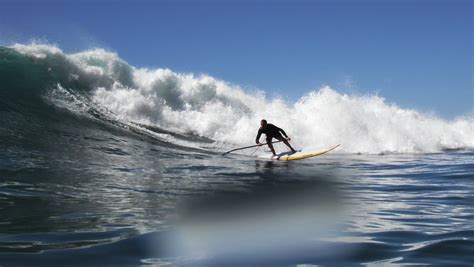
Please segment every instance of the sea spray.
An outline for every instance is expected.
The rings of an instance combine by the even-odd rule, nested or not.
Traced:
[[[268,98],[262,91],[250,92],[239,86],[205,75],[200,75],[177,73],[167,69],[152,69],[138,68],[131,66],[115,54],[101,49],[95,49],[73,54],[66,54],[55,46],[32,44],[30,45],[13,45],[13,49],[38,61],[45,60],[51,70],[59,68],[66,77],[49,86],[55,93],[46,94],[50,98],[61,98],[59,92],[70,90],[83,90],[91,102],[85,105],[95,105],[97,111],[111,113],[113,117],[126,123],[157,127],[176,133],[197,135],[211,139],[221,144],[247,145],[253,143],[260,119],[264,118],[286,130],[296,145],[301,148],[321,148],[336,144],[342,144],[340,152],[355,153],[396,153],[437,152],[447,149],[474,149],[474,119],[472,114],[450,121],[414,110],[401,108],[395,104],[389,103],[382,97],[377,95],[351,95],[339,93],[336,89],[326,86],[309,92],[294,103],[278,98]],[[60,103],[63,108],[66,102],[50,99],[50,103]],[[78,108],[71,108],[70,112],[77,112]],[[77,100],[70,104],[77,106]]]

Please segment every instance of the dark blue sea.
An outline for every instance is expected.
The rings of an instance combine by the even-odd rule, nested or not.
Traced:
[[[311,143],[320,148],[340,143],[342,147],[324,155],[299,161],[283,162],[255,158],[255,153],[263,153],[266,148],[222,155],[225,150],[252,144],[261,116],[271,117],[270,113],[255,113],[262,100],[281,110],[289,107],[279,101],[265,100],[211,77],[177,74],[165,69],[149,70],[134,68],[108,51],[96,50],[69,55],[50,45],[18,45],[0,48],[0,266],[298,266],[411,265],[472,266],[474,262],[474,125],[472,116],[449,121],[388,105],[378,98],[351,97],[330,89],[314,93],[295,105],[302,120],[292,119],[282,123],[292,136],[295,146],[304,147]],[[321,113],[313,101],[332,109],[325,117],[335,114],[344,124],[314,116]],[[323,125],[330,134],[320,130]]]

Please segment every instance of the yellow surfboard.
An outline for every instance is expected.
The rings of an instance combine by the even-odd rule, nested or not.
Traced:
[[[260,156],[258,157],[266,158],[270,158],[273,160],[288,161],[306,159],[304,158],[309,158],[321,155],[329,152],[335,149],[341,145],[339,144],[329,148],[318,151],[313,152],[303,151],[299,151],[295,153],[288,152],[284,152],[276,155],[277,156],[266,155]]]

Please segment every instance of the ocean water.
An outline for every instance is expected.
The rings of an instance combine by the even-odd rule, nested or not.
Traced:
[[[251,92],[207,75],[182,74],[165,69],[134,68],[114,53],[99,49],[70,54],[50,45],[18,45],[0,48],[0,266],[286,266],[400,264],[472,266],[474,262],[474,118],[470,114],[449,121],[414,110],[404,109],[386,101],[380,96],[343,94],[327,86],[311,92],[295,103],[265,96],[261,91]],[[341,148],[322,156],[294,162],[269,161],[254,156],[267,152],[265,147],[222,156],[222,152],[240,146],[252,145],[261,117],[286,129],[296,148],[319,149],[341,143]]]

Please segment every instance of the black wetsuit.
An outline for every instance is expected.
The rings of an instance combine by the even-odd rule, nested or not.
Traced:
[[[258,133],[256,139],[256,143],[258,143],[261,135],[262,133],[266,134],[266,139],[267,143],[270,143],[273,137],[279,140],[283,140],[283,136],[279,133],[281,132],[285,137],[288,137],[284,130],[272,124],[267,124],[267,126],[265,129],[261,128],[258,131]]]

